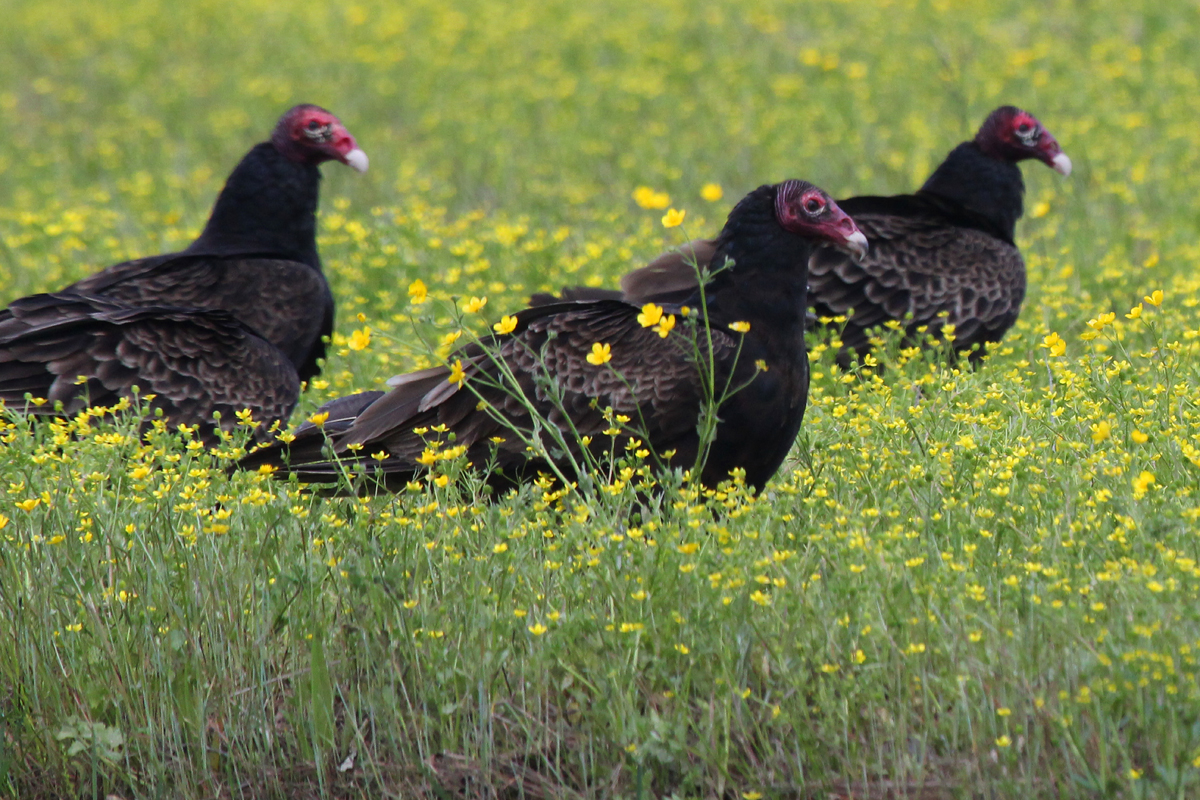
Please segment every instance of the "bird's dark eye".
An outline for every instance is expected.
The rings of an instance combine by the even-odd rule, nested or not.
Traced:
[[[303,135],[309,140],[315,143],[320,144],[325,143],[331,140],[333,136],[333,127],[332,123],[324,123],[314,119],[307,123],[302,131]]]
[[[1034,146],[1040,137],[1040,132],[1037,125],[1026,122],[1022,122],[1017,127],[1015,131],[1017,137],[1023,145],[1030,147]]]
[[[825,206],[824,202],[818,198],[810,197],[804,203],[804,210],[810,214],[816,214],[822,211]]]

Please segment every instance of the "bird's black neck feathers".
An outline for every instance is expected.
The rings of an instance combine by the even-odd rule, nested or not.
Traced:
[[[917,193],[918,197],[931,201],[949,215],[960,209],[988,226],[994,234],[1010,242],[1014,240],[1016,223],[1023,212],[1024,183],[1021,172],[1016,164],[986,156],[974,141],[961,143],[952,151]]]
[[[239,255],[273,256],[302,262],[320,270],[315,234],[320,172],[315,165],[299,163],[286,158],[268,141],[253,147],[231,173],[214,206],[207,224],[200,236],[185,252],[190,254],[218,256]]]
[[[807,264],[812,245],[805,239],[783,229],[775,213],[776,186],[761,186],[745,197],[733,210],[716,242],[716,253],[711,263],[716,274],[705,287],[705,296],[710,309],[717,311],[721,322],[760,320],[776,328],[785,328],[796,323],[802,324],[807,300]],[[722,268],[728,259],[733,265]]]

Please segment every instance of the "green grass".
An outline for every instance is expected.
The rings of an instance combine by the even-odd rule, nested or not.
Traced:
[[[11,416],[0,438],[0,792],[23,797],[574,796],[1184,798],[1200,794],[1200,406],[1196,197],[1200,12],[1183,4],[1095,2],[650,3],[480,2],[313,4],[93,2],[12,5],[1,30],[0,301],[59,286],[117,260],[179,247],[196,234],[225,173],[290,104],[316,101],[340,116],[373,161],[367,176],[327,165],[320,242],[340,310],[334,354],[301,409],[429,362],[457,325],[453,299],[489,298],[467,327],[480,332],[538,288],[605,282],[691,236],[713,233],[737,196],[762,182],[800,176],[838,195],[909,191],[999,103],[1016,103],[1039,115],[1077,165],[1070,180],[1028,163],[1028,213],[1018,228],[1032,287],[1019,324],[980,369],[958,374],[930,356],[886,350],[887,369],[842,374],[818,346],[808,416],[792,457],[762,497],[698,491],[672,478],[642,505],[636,466],[589,502],[539,486],[491,503],[469,477],[373,500],[322,499],[258,475],[224,476],[237,440],[210,451],[162,431],[140,441],[131,426],[84,419],[33,428]],[[667,193],[688,222],[669,231],[630,198],[639,185]],[[422,278],[432,302],[413,308],[407,288]],[[724,187],[720,202],[699,198],[707,183]]]

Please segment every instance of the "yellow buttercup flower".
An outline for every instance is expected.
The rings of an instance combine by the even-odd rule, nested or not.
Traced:
[[[668,315],[660,320],[655,329],[658,333],[660,337],[665,338],[675,326],[676,319],[674,315]]]
[[[735,321],[728,324],[729,329],[739,333],[747,333],[751,327],[750,323],[746,321]]]
[[[408,294],[413,305],[419,305],[427,301],[428,295],[428,291],[426,286],[420,279],[416,279],[410,285],[408,289]]]
[[[360,351],[369,346],[371,339],[371,331],[370,327],[366,327],[354,331],[349,338],[348,343],[349,350]]]
[[[609,362],[611,359],[611,348],[609,344],[594,343],[589,354],[586,356],[586,360],[593,365],[599,366]]]
[[[658,192],[646,186],[640,186],[635,189],[632,196],[636,204],[641,207],[647,209],[664,209],[670,204],[670,198],[668,194],[664,192]]]
[[[461,359],[457,359],[451,367],[451,372],[448,378],[448,382],[452,384],[461,384],[465,379],[465,371],[463,367]]]
[[[686,216],[686,210],[681,210],[672,208],[663,216],[661,222],[664,227],[670,228],[679,226],[684,220]]]
[[[487,303],[487,297],[472,297],[464,306],[464,312],[470,314],[479,312]]]
[[[493,325],[493,329],[497,332],[503,334],[511,333],[516,327],[517,323],[517,317],[510,315],[504,315],[501,320]]]
[[[1064,355],[1066,348],[1066,342],[1056,333],[1053,332],[1043,338],[1042,347],[1048,349],[1051,356],[1057,357]]]
[[[700,195],[703,200],[710,202],[716,202],[723,198],[723,191],[721,185],[714,183],[707,183],[701,188]]]
[[[651,327],[658,324],[663,315],[663,308],[653,303],[648,303],[642,307],[641,312],[637,315],[637,320],[642,327]]]

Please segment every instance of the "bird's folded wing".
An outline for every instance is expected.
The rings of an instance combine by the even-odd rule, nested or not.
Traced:
[[[1001,333],[1014,322],[1025,293],[1024,265],[1018,250],[1011,244],[977,229],[951,226],[931,215],[908,216],[856,214],[854,219],[870,241],[870,251],[860,263],[836,250],[823,247],[814,252],[809,263],[810,301],[820,315],[837,316],[853,309],[844,343],[857,350],[867,345],[862,331],[892,319],[903,321],[908,328],[923,325],[941,327],[943,320],[956,326],[960,343],[978,339],[993,331]]]
[[[305,317],[320,316],[319,301],[326,292],[320,273],[305,264],[285,259],[260,257],[214,257],[185,254],[168,254],[117,264],[68,287],[62,291],[106,298],[134,305],[160,305],[199,308],[220,308],[228,311],[272,341],[280,340],[274,328],[287,324],[301,313]]]
[[[402,464],[408,464],[425,448],[425,440],[412,429],[444,426],[456,443],[470,447],[493,437],[506,438],[516,457],[523,448],[516,437],[506,435],[514,429],[528,431],[544,421],[569,437],[593,436],[614,425],[604,410],[629,418],[619,425],[657,442],[694,430],[703,391],[692,338],[681,326],[665,338],[637,321],[638,309],[621,302],[605,301],[587,304],[562,304],[528,309],[518,314],[518,327],[511,333],[460,349],[448,360],[461,370],[461,382],[450,368],[436,368],[409,376],[389,394],[371,404],[336,442],[342,452],[350,445],[383,446]],[[737,341],[728,332],[718,329],[712,332],[716,362],[722,365],[736,353]],[[595,345],[607,346],[608,361],[598,364],[588,360]]]
[[[324,276],[310,265],[290,259],[248,255],[218,256],[177,253],[136,260],[115,265],[62,290],[142,306],[152,305],[224,310],[280,349],[297,368],[303,381],[320,372],[315,362],[326,353],[321,337],[331,334],[333,322],[333,299]]]
[[[297,399],[299,386],[294,367],[278,350],[224,312],[158,306],[138,307],[70,293],[31,296],[14,302],[0,317],[0,398],[11,407],[23,407],[26,393],[49,400],[44,409],[48,411],[60,400],[68,414],[89,405],[112,405],[138,386],[142,394],[156,394],[156,402],[173,421],[195,424],[211,420],[213,411],[220,411],[227,424],[234,422],[234,412],[249,408],[259,420],[287,419]]]

